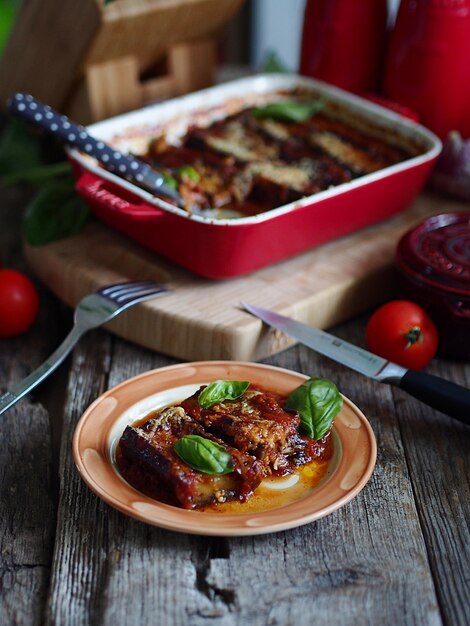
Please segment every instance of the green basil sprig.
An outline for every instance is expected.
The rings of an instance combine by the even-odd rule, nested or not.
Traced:
[[[278,55],[275,51],[269,51],[266,56],[261,67],[261,73],[287,73],[288,71],[284,64]]]
[[[294,409],[298,411],[301,421],[301,431],[308,436],[316,440],[320,439],[330,430],[333,420],[340,410],[343,402],[342,397],[334,383],[328,379],[320,378],[311,378],[293,391],[287,399],[286,408]]]
[[[253,109],[253,116],[260,118],[269,118],[282,121],[299,122],[303,122],[312,117],[322,109],[325,104],[323,100],[319,99],[307,102],[288,100],[270,103],[262,107],[257,107]]]
[[[80,197],[75,191],[74,184],[74,179],[71,174],[67,177],[62,177],[50,182],[43,188],[26,209],[23,220],[23,232],[28,245],[42,245],[80,233],[83,227],[90,217],[90,210]]]
[[[178,183],[176,179],[172,176],[171,175],[166,173],[162,173],[162,174],[165,184],[175,189],[179,188],[178,187]]]
[[[198,397],[198,403],[202,408],[207,409],[216,404],[224,401],[225,400],[232,400],[241,396],[247,389],[250,383],[248,381],[218,380],[211,383],[205,387]]]
[[[192,166],[188,165],[177,168],[176,172],[180,177],[189,179],[194,182],[199,182],[201,177],[198,171]]]
[[[24,123],[18,120],[14,120],[5,128],[0,140],[0,185],[9,185],[26,184],[39,187],[40,191],[32,200],[25,211],[23,223],[23,233],[28,245],[43,245],[79,233],[90,218],[90,210],[75,190],[75,181],[69,161],[50,162],[52,155],[46,151],[36,137],[32,134]],[[65,158],[62,151],[59,158]]]
[[[206,438],[196,435],[186,435],[177,441],[174,445],[174,451],[182,460],[195,470],[212,475],[219,475],[233,472],[233,459],[229,452],[222,446]]]

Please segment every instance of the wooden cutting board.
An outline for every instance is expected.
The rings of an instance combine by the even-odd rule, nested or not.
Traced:
[[[263,269],[244,277],[222,281],[213,281],[195,276],[102,225],[92,224],[80,235],[39,247],[25,246],[25,253],[33,271],[59,298],[72,307],[86,294],[104,285],[127,280],[153,280],[165,283],[172,290],[168,294],[130,309],[107,325],[108,329],[122,337],[157,351],[186,360],[228,359],[235,360],[258,360],[282,350],[295,342],[278,332],[266,329],[261,322],[239,308],[240,300],[280,312],[320,328],[327,328],[375,306],[393,296],[395,292],[393,261],[396,244],[403,233],[426,217],[443,212],[469,210],[469,205],[423,194],[407,211],[392,219],[319,247],[296,257]]]

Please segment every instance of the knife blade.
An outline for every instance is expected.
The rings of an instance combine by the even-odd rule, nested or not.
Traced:
[[[470,390],[434,375],[408,369],[330,334],[275,312],[246,303],[240,303],[244,309],[270,326],[281,331],[317,352],[363,375],[379,382],[397,386],[429,406],[466,424],[470,424]]]

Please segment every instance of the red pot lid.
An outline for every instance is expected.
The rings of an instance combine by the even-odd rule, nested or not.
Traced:
[[[470,297],[470,211],[464,212],[441,214],[427,219],[406,233],[399,241],[396,253],[396,260],[398,267],[416,281],[433,289],[463,296]]]

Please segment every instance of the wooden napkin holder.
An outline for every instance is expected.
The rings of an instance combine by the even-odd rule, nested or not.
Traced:
[[[184,94],[213,84],[217,59],[216,36],[241,6],[245,0],[111,0],[28,0],[23,3],[6,47],[0,61],[0,97],[3,104],[15,91],[25,91],[85,124],[138,108],[150,101]]]

